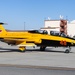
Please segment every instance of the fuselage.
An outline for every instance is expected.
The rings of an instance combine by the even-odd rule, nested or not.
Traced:
[[[37,31],[19,31],[21,32],[17,31],[8,31],[6,32],[1,34],[0,32],[0,37],[5,39],[18,39],[25,40],[27,44],[28,43],[33,43],[37,45],[38,46],[75,46],[75,40],[73,38],[67,37],[58,36],[50,35],[44,33],[40,33]],[[8,40],[6,40],[6,41],[7,41]],[[16,43],[15,42],[15,44],[16,44]]]

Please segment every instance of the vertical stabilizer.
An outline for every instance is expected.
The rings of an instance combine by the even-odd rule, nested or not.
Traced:
[[[3,26],[4,23],[0,23],[0,32],[6,32],[5,28]]]

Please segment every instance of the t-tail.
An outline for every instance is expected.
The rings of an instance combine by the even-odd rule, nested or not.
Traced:
[[[0,21],[0,33],[5,33],[6,31],[4,27],[2,26],[6,23],[1,23]]]

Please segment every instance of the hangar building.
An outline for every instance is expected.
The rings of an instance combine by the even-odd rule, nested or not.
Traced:
[[[51,31],[64,32],[64,33],[72,37],[75,35],[75,20],[74,20],[70,22],[66,20],[45,20],[44,23],[44,28],[41,28],[41,30],[47,30],[48,34],[50,34],[50,30]]]

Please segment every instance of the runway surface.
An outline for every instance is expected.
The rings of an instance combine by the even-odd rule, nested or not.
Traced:
[[[70,53],[68,54],[64,53],[65,49],[63,48],[55,48],[49,47],[51,48],[47,47],[46,50],[47,51],[42,52],[38,49],[40,48],[35,48],[35,49],[31,47],[27,47],[27,49],[25,53],[23,53],[19,52],[18,47],[14,46],[8,46],[7,44],[0,42],[0,72],[1,70],[0,74],[5,75],[4,73],[8,74],[9,72],[9,74],[12,73],[12,75],[18,75],[16,74],[21,75],[23,75],[25,73],[29,75],[36,75],[34,74],[38,75],[42,74],[40,75],[51,75],[49,74],[54,75],[75,75],[75,47],[72,47],[72,49]]]
[[[43,69],[29,68],[21,68],[17,67],[19,68],[15,67],[0,67],[0,75],[75,75],[75,70],[55,70]]]

